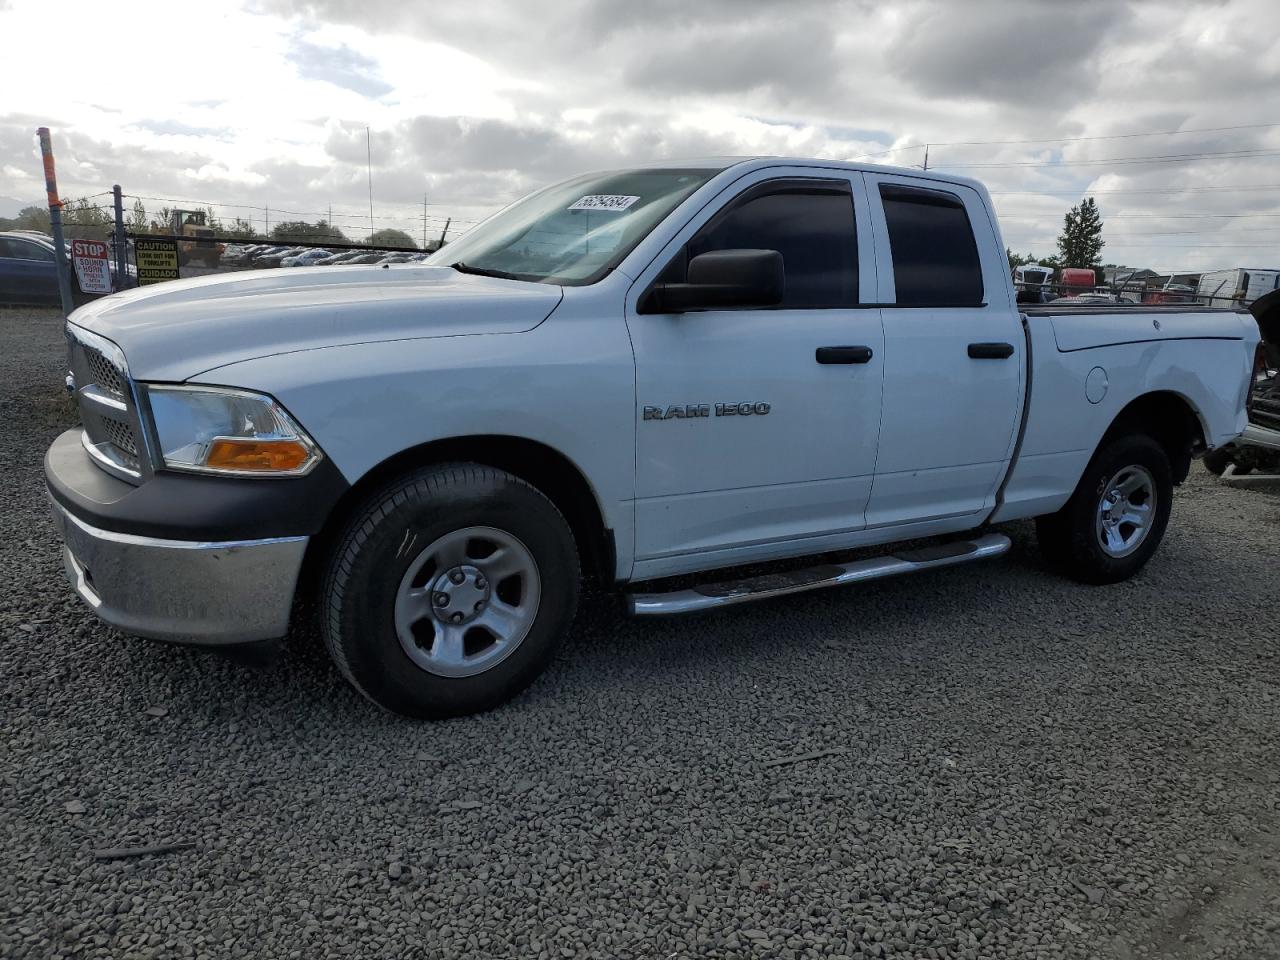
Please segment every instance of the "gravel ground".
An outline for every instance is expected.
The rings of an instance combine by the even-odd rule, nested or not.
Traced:
[[[1095,590],[1058,580],[1043,569],[1027,526],[1014,527],[1015,551],[994,562],[680,620],[625,621],[607,596],[588,597],[573,635],[547,676],[510,706],[480,717],[435,724],[409,724],[378,712],[344,685],[306,630],[289,637],[282,659],[267,668],[118,635],[96,623],[65,586],[41,487],[42,450],[75,417],[61,395],[61,338],[53,314],[0,313],[0,461],[9,466],[0,489],[0,955],[7,957],[809,957],[1280,957],[1280,755],[1276,569],[1280,494],[1230,489],[1198,469],[1178,495],[1171,532],[1156,559],[1135,582]],[[164,854],[101,862],[99,849],[176,842],[193,846]]]

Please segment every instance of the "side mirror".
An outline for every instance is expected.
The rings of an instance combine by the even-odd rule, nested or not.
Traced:
[[[640,301],[639,308],[640,313],[675,313],[696,310],[737,307],[771,307],[782,302],[785,289],[785,273],[783,257],[778,251],[757,249],[731,249],[704,253],[689,259],[685,283],[655,283]]]

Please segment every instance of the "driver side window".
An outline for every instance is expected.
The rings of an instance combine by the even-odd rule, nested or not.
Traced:
[[[785,273],[785,295],[777,309],[848,307],[858,303],[858,252],[852,194],[847,181],[797,179],[768,181],[751,188],[720,212],[695,235],[662,274],[661,281],[677,283],[685,280],[688,259],[708,252],[732,249],[761,249],[778,251],[783,257]]]

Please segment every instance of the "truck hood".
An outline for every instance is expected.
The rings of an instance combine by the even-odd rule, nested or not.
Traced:
[[[462,274],[448,267],[411,264],[276,269],[206,276],[140,288],[96,300],[72,313],[71,322],[113,341],[123,349],[134,378],[177,382],[230,363],[288,352],[368,342],[477,334],[516,333],[531,329],[547,318],[563,296],[558,286]]]

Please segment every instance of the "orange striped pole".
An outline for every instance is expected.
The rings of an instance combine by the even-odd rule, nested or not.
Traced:
[[[74,308],[71,292],[68,266],[64,244],[61,213],[63,204],[58,197],[54,159],[49,128],[41,127],[37,132],[39,139],[45,177],[52,232],[54,239],[56,268],[60,294],[64,315],[69,315]]]

